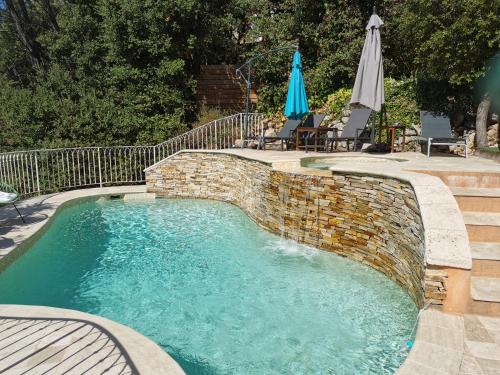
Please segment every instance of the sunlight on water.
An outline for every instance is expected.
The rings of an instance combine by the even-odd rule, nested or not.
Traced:
[[[0,275],[0,303],[38,304],[76,309],[104,316],[133,327],[159,344],[178,361],[188,374],[392,374],[406,356],[404,345],[416,319],[417,309],[405,292],[381,274],[361,264],[278,237],[259,228],[237,207],[219,202],[187,200],[157,200],[140,202],[107,201],[80,203],[64,210],[57,216],[49,230],[28,252]]]

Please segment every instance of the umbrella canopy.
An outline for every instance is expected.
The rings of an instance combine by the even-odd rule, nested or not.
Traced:
[[[360,104],[379,112],[384,102],[384,85],[383,66],[381,48],[381,40],[379,28],[383,25],[383,21],[374,13],[370,18],[366,27],[367,33],[359,64],[350,104]]]
[[[290,76],[287,98],[284,114],[288,119],[300,119],[309,112],[307,97],[302,72],[301,56],[299,52],[295,51],[293,59],[291,77]]]

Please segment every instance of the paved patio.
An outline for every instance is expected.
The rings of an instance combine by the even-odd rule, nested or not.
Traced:
[[[81,374],[85,373],[132,374],[138,374],[137,370],[127,354],[113,336],[105,332],[99,327],[88,322],[73,320],[38,318],[25,318],[0,317],[0,373],[22,373],[45,374],[50,373]]]

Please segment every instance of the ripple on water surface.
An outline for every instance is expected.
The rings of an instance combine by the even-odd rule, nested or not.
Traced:
[[[188,375],[205,374],[391,374],[405,358],[404,342],[411,333],[418,310],[403,290],[378,272],[355,262],[282,239],[259,228],[237,207],[219,202],[196,200],[158,200],[140,202],[109,201],[101,202],[83,202],[63,210],[55,219],[50,228],[31,250],[0,275],[0,302],[47,305],[76,309],[104,316],[130,326],[157,342],[180,363]]]

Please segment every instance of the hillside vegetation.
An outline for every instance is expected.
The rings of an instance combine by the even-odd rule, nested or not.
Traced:
[[[334,92],[352,87],[365,35],[364,27],[372,11],[373,1],[332,0],[328,1],[287,0],[38,0],[0,0],[0,150],[71,146],[157,143],[186,130],[198,121],[195,101],[197,72],[202,64],[242,63],[249,57],[274,47],[297,43],[303,56],[305,81],[311,102],[315,107],[323,107]],[[417,108],[438,109],[461,114],[473,124],[478,100],[474,95],[475,83],[485,75],[488,62],[500,48],[500,0],[375,0],[378,12],[385,23],[382,34],[385,74],[395,80],[394,101],[387,109],[399,110],[394,119],[411,122]],[[255,79],[259,86],[259,111],[280,112],[284,105],[291,55],[289,51],[276,54],[258,62],[255,67]],[[408,92],[408,100],[401,96],[401,92]]]

